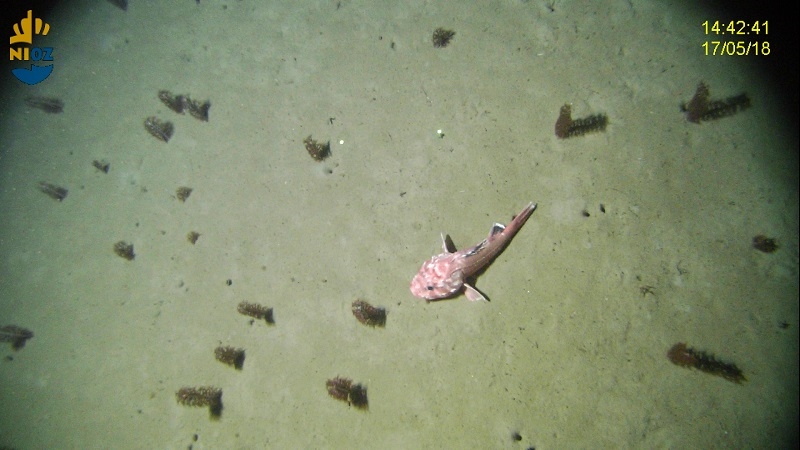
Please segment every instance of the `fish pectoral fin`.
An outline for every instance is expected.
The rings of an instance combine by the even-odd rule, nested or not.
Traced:
[[[488,301],[485,296],[472,286],[470,284],[464,283],[464,292],[466,297],[471,301]]]
[[[446,235],[442,233],[441,235],[442,241],[442,247],[444,252],[447,253],[453,253],[457,251],[455,246],[452,240],[449,235]]]

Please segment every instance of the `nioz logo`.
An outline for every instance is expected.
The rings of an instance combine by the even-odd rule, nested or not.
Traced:
[[[37,47],[32,45],[34,34],[44,36],[50,31],[50,26],[41,19],[33,17],[32,9],[27,14],[19,23],[13,25],[14,34],[10,38],[10,61],[18,60],[28,62],[51,62],[45,65],[30,64],[30,68],[20,68],[12,69],[13,75],[22,82],[31,85],[40,83],[50,75],[53,69],[52,47]]]

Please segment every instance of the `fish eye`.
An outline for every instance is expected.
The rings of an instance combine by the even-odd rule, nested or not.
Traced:
[[[429,285],[428,287],[427,285],[427,290],[431,291],[434,290],[434,287]]]

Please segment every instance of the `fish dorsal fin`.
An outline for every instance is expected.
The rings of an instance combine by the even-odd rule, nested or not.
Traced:
[[[490,230],[488,237],[491,237],[501,233],[505,230],[505,226],[504,225],[499,223],[495,223]]]
[[[452,253],[456,252],[456,248],[452,240],[449,235],[446,235],[442,233],[441,235],[443,252],[448,253]]]

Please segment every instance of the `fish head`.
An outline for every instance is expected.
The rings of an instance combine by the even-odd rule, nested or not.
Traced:
[[[454,295],[463,288],[463,272],[456,262],[455,254],[445,253],[433,257],[424,263],[417,274],[411,281],[410,290],[414,296],[427,300],[433,300],[445,298]]]

